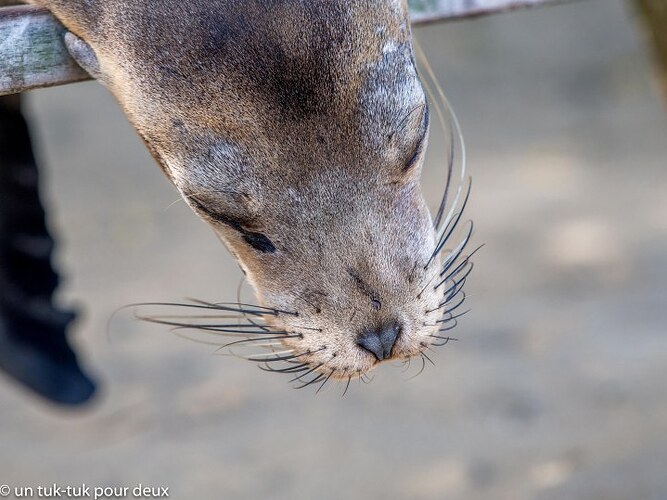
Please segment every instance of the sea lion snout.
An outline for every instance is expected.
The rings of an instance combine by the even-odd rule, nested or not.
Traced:
[[[391,357],[393,347],[401,331],[401,326],[396,322],[378,327],[365,330],[358,336],[357,343],[360,347],[374,355],[378,361],[382,361]]]

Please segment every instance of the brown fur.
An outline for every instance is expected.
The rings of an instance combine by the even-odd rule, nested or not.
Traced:
[[[438,273],[437,259],[427,265],[436,243],[433,225],[418,184],[428,122],[427,106],[415,69],[406,4],[396,0],[265,0],[235,1],[39,0],[95,53],[99,67],[89,63],[89,70],[111,90],[163,169],[196,212],[208,221],[242,266],[263,305],[297,313],[273,317],[272,327],[303,335],[283,341],[290,350],[314,352],[300,359],[335,378],[363,373],[377,364],[377,360],[355,342],[361,332],[393,323],[402,329],[391,356],[401,360],[421,353],[437,328],[439,294],[429,285]]]

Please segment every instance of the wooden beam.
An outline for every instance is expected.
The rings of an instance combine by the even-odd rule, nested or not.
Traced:
[[[507,12],[516,9],[560,3],[566,3],[573,0],[408,0],[412,25],[421,25],[436,22],[440,22]]]
[[[64,27],[46,10],[28,6],[0,7],[0,95],[15,93],[34,88],[64,84],[89,79],[89,75],[71,59],[63,42]]]
[[[71,59],[63,43],[64,27],[46,10],[32,6],[0,7],[0,95],[16,93],[31,89],[75,82],[88,79],[91,77]],[[495,13],[517,8],[562,2],[568,0],[409,0],[412,24],[416,25]],[[0,0],[0,4],[13,0]]]

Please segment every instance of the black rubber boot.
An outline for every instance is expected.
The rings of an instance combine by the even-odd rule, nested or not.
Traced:
[[[74,312],[60,310],[54,307],[52,298],[60,279],[50,263],[54,242],[46,227],[45,214],[39,195],[39,175],[26,122],[20,110],[20,95],[0,97],[0,369],[24,386],[53,402],[65,405],[79,405],[89,400],[95,391],[95,384],[82,370],[66,336],[67,327],[75,317]]]

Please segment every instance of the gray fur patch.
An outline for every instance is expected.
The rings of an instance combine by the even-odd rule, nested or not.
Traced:
[[[94,78],[99,80],[103,80],[98,59],[93,49],[85,42],[71,32],[66,32],[64,36],[64,41],[67,49],[70,54],[80,66]]]

